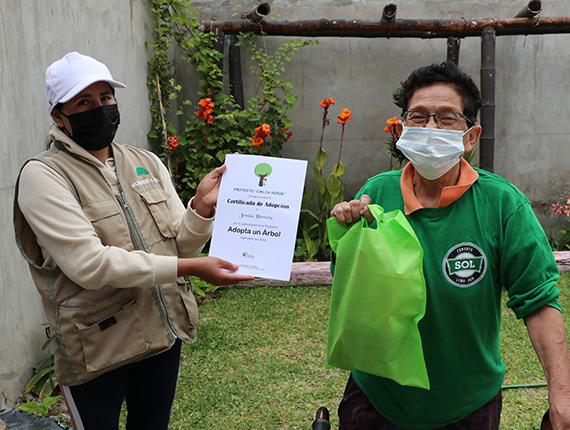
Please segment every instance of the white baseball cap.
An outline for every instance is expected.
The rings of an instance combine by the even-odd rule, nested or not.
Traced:
[[[115,88],[126,88],[126,85],[114,80],[107,66],[91,57],[80,54],[76,52],[70,52],[61,59],[51,64],[46,71],[46,88],[45,93],[48,110],[50,114],[55,106],[59,103],[64,103],[70,100],[86,88],[95,83],[101,81],[105,81]]]

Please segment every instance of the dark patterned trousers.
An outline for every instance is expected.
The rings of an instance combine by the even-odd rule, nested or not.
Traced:
[[[366,396],[350,376],[345,391],[344,396],[338,408],[339,422],[339,430],[409,430],[392,423],[377,412]],[[433,430],[498,430],[502,405],[502,396],[500,390],[497,395],[486,404],[473,412],[461,420]]]

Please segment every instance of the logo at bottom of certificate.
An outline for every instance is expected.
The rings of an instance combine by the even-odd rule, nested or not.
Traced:
[[[242,255],[244,258],[251,259],[255,259],[255,256],[251,254],[250,254],[247,252],[243,252]]]

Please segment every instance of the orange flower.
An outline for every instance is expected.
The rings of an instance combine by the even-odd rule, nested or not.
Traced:
[[[214,104],[212,103],[210,98],[204,98],[206,99],[202,99],[197,103],[205,109],[210,109],[214,107]]]
[[[270,133],[270,127],[268,124],[264,124],[261,126],[256,128],[255,130],[255,134],[252,141],[252,145],[257,147],[261,146],[264,142],[265,138],[269,137]]]
[[[285,142],[289,140],[291,138],[292,134],[292,133],[288,131],[289,127],[288,126],[284,126],[286,127],[283,127],[283,131],[284,131],[287,137],[285,140]],[[277,133],[278,136],[282,136],[282,133],[280,132]]]
[[[344,108],[341,114],[336,116],[339,118],[338,123],[344,125],[348,120],[352,119],[351,112],[346,108]]]
[[[328,109],[329,106],[335,104],[335,102],[333,98],[325,98],[320,104],[324,109]]]
[[[177,136],[170,136],[172,137],[168,137],[168,150],[172,150],[176,149],[179,143],[177,139]]]
[[[263,138],[265,138],[269,137],[270,133],[270,126],[267,124],[263,124],[263,125],[255,129],[257,135]]]
[[[208,125],[212,124],[213,120],[214,120],[213,116],[209,115],[207,118],[207,123]]]
[[[389,119],[385,122],[388,124],[384,129],[385,132],[393,134],[393,136],[397,137],[399,136],[396,128],[398,120],[397,116]]]
[[[264,142],[264,139],[260,137],[260,136],[256,134],[253,139],[252,141],[252,145],[257,147],[261,146]]]
[[[209,121],[209,117],[212,112],[213,112],[214,104],[212,103],[210,98],[204,98],[206,99],[201,99],[198,103],[198,104],[203,107],[197,111],[196,116],[201,117],[204,121]],[[212,122],[208,122],[209,125]]]

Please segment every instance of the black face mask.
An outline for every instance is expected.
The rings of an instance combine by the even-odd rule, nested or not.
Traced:
[[[60,111],[69,121],[72,129],[72,134],[69,136],[78,144],[85,149],[94,151],[103,149],[109,146],[112,142],[120,123],[120,116],[117,103],[112,105],[107,105],[67,116]],[[64,133],[69,134],[64,128]]]

